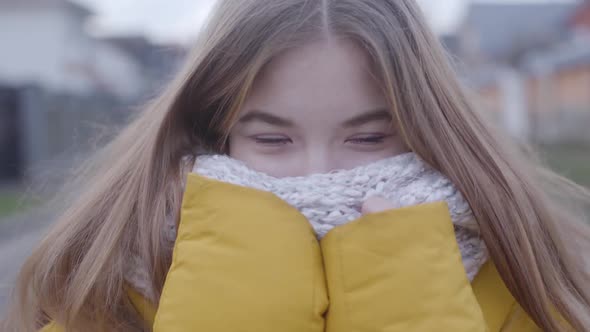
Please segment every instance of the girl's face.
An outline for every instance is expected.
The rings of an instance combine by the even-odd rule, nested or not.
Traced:
[[[270,62],[257,77],[239,115],[239,119],[230,132],[229,143],[229,154],[255,169],[277,177],[306,175],[314,173],[323,173],[337,169],[347,169],[405,152],[406,148],[392,125],[392,119],[384,96],[369,71],[369,60],[364,51],[351,41],[346,40],[315,41],[286,52]]]

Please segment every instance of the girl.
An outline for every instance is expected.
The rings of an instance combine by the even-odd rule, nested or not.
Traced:
[[[360,331],[590,331],[590,281],[582,258],[590,240],[590,231],[575,206],[589,202],[588,192],[543,168],[484,124],[461,89],[440,46],[413,0],[222,0],[199,39],[189,65],[163,95],[157,99],[88,165],[70,191],[75,193],[70,206],[22,268],[14,302],[5,324],[6,331]]]

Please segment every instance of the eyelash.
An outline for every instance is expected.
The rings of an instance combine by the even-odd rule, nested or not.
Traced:
[[[373,145],[383,143],[386,138],[390,136],[382,134],[376,134],[374,135],[367,135],[358,137],[354,137],[345,141],[345,143],[349,143],[365,145]],[[258,144],[266,145],[271,146],[280,146],[292,143],[292,141],[290,138],[282,137],[267,137],[255,136],[251,138]]]
[[[272,146],[278,146],[285,145],[293,142],[292,141],[292,140],[288,138],[284,137],[266,137],[254,136],[256,137],[252,137],[257,144],[260,144]]]
[[[388,135],[380,134],[375,134],[373,135],[367,135],[358,137],[354,137],[350,139],[346,140],[346,142],[355,144],[370,145],[379,144],[384,142],[387,137],[389,137]]]

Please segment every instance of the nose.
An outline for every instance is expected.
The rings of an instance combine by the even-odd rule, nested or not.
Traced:
[[[321,149],[315,149],[308,152],[306,158],[305,165],[302,170],[302,175],[306,175],[326,173],[337,168],[336,161],[332,158],[330,153]]]

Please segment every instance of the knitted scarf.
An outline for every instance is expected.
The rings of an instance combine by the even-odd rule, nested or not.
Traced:
[[[425,163],[415,153],[406,153],[352,169],[334,171],[327,173],[296,177],[276,178],[249,168],[243,163],[227,156],[217,155],[199,156],[196,161],[192,172],[208,178],[273,193],[280,198],[299,210],[308,220],[320,239],[335,227],[345,224],[360,217],[362,203],[371,196],[380,196],[391,201],[394,207],[403,207],[439,201],[445,201],[448,205],[464,267],[468,278],[471,282],[488,258],[487,248],[479,235],[478,228],[469,206],[461,194],[449,180],[440,173]],[[147,276],[136,263],[127,276],[127,280],[146,296],[151,294],[146,287]],[[167,225],[170,241],[175,241],[175,224],[170,221]]]

